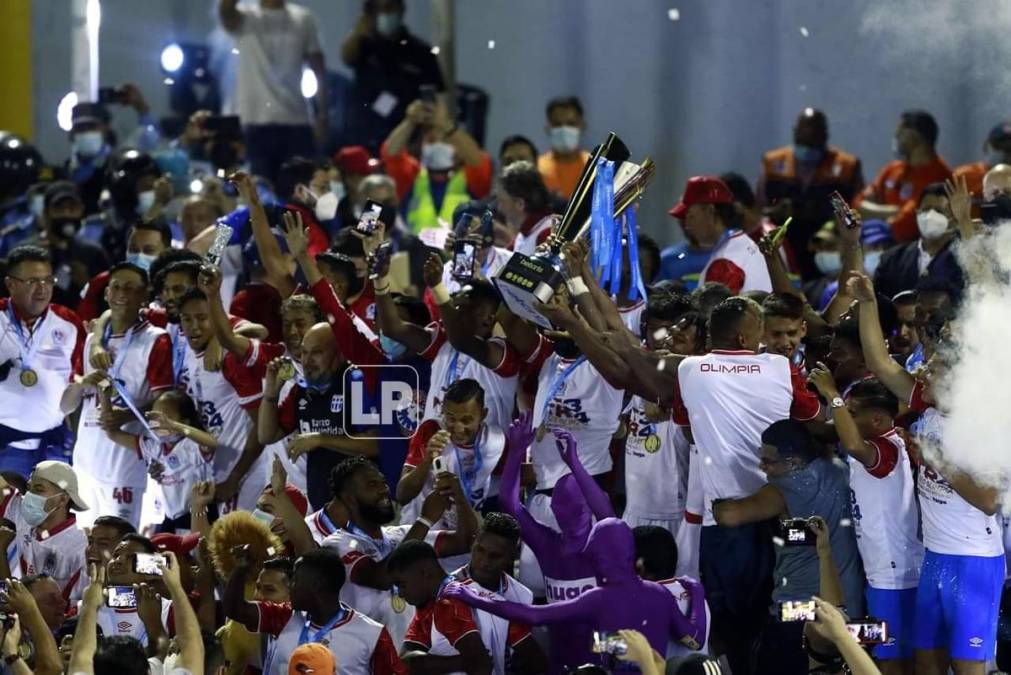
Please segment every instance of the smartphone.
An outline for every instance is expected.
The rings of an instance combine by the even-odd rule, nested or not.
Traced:
[[[856,220],[852,218],[850,207],[842,196],[838,191],[834,191],[830,196],[831,203],[834,210],[842,219],[844,224],[847,229],[854,229],[857,225]]]
[[[139,574],[162,576],[162,570],[160,564],[165,560],[164,556],[158,554],[136,553],[134,559],[133,571]]]
[[[858,622],[846,623],[847,629],[854,638],[862,645],[878,645],[886,643],[888,640],[887,622],[883,621],[879,621],[871,619],[866,619]]]
[[[609,654],[615,656],[626,655],[628,648],[626,640],[618,635],[605,632],[594,631],[593,640],[592,652],[598,654]]]
[[[435,86],[430,84],[427,84],[419,86],[419,99],[425,103],[432,104],[436,103],[437,90]]]
[[[445,461],[443,457],[436,457],[433,461],[433,472],[437,474],[447,471]]]
[[[236,136],[241,136],[241,129],[240,118],[237,116],[227,116],[215,115],[206,119],[203,126],[206,131],[221,135]]]
[[[365,234],[372,234],[376,229],[382,213],[382,205],[371,200],[368,200],[357,225],[357,230]]]
[[[122,104],[125,99],[124,93],[120,88],[114,87],[100,87],[98,94],[98,103],[105,105],[114,104]]]
[[[374,280],[379,278],[387,274],[392,254],[392,247],[390,242],[383,242],[376,250],[370,262],[370,278]]]
[[[214,241],[205,255],[205,261],[209,264],[220,267],[221,258],[231,239],[233,228],[229,225],[223,222],[219,221],[215,229],[215,234]]]
[[[809,601],[785,601],[780,604],[780,618],[782,622],[814,621],[816,617],[815,612],[816,603],[813,600]]]
[[[816,535],[808,526],[806,519],[800,518],[794,519],[786,519],[781,522],[784,542],[784,546],[806,546],[815,545],[816,541]]]
[[[464,241],[457,243],[454,255],[452,269],[452,275],[456,280],[473,279],[475,268],[477,247],[473,243]]]
[[[107,597],[107,606],[111,608],[121,608],[136,609],[137,603],[135,592],[132,586],[111,586],[106,589]]]

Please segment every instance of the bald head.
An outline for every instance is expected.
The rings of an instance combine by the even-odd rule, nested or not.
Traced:
[[[215,202],[202,197],[194,196],[187,201],[183,206],[180,213],[180,220],[185,237],[189,240],[211,225],[223,215]]]
[[[990,200],[994,198],[999,194],[1004,194],[1011,195],[1011,165],[1007,164],[998,164],[984,175],[982,188],[983,196],[984,200]]]
[[[302,341],[301,361],[305,378],[310,384],[321,385],[332,380],[342,359],[333,330],[327,323],[316,323],[305,334]]]

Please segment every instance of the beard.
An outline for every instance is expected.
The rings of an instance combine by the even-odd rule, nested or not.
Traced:
[[[369,521],[381,525],[391,523],[395,516],[395,512],[391,502],[389,507],[380,506],[379,504],[369,505],[359,504],[359,512],[361,516]]]

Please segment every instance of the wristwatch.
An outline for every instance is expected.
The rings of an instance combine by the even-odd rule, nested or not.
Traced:
[[[4,657],[3,661],[6,666],[10,667],[22,658],[19,653],[15,653]]]
[[[837,396],[830,401],[830,406],[834,409],[841,408],[845,407],[845,402],[841,397]]]

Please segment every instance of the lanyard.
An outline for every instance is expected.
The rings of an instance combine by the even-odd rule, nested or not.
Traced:
[[[547,395],[543,404],[541,418],[542,424],[546,424],[549,407],[565,381],[577,367],[587,361],[587,357],[584,355],[578,358],[561,372],[556,374],[549,387]]]
[[[178,385],[180,381],[180,377],[183,369],[186,345],[186,341],[181,332],[181,329],[177,327],[174,332],[170,330],[173,354],[173,370],[174,384]]]
[[[390,544],[382,534],[378,539],[374,538],[350,521],[348,521],[346,528],[349,533],[364,537],[371,541],[379,549],[382,559],[385,559],[392,551],[395,547]]]
[[[19,343],[22,369],[27,370],[31,370],[31,364],[34,359],[36,353],[43,340],[42,330],[44,322],[49,318],[48,310],[45,315],[37,320],[36,327],[29,336],[25,336],[25,331],[20,320],[16,317],[13,306],[13,301],[8,306],[7,310],[10,323],[15,329]]]
[[[454,349],[450,360],[446,376],[445,388],[447,388],[456,382],[462,369],[466,367],[466,359],[463,365],[458,368],[458,364],[460,357],[460,351]]]
[[[473,495],[473,483],[480,471],[483,463],[483,459],[481,453],[481,440],[486,428],[483,424],[479,429],[476,437],[473,449],[474,455],[474,463],[473,467],[469,472],[465,469],[458,449],[455,444],[453,448],[460,481],[464,492],[472,506],[475,505],[476,501]]]
[[[334,626],[346,617],[347,611],[342,607],[333,618],[332,618],[317,631],[310,640],[309,634],[311,623],[307,618],[300,633],[298,645],[302,645],[308,642],[318,643],[333,630]]]
[[[324,508],[319,511],[319,516],[326,531],[327,535],[331,534],[338,529],[331,520],[326,513]]]
[[[109,372],[110,377],[114,380],[116,380],[127,355],[130,346],[136,335],[136,329],[140,324],[135,324],[125,333],[124,342],[117,351],[112,367]],[[103,334],[102,343],[103,347],[108,350],[110,340],[112,336],[111,320],[106,326]]]
[[[147,435],[159,446],[164,442],[153,430],[135,404],[124,383],[118,378],[118,374],[124,362],[131,344],[136,334],[135,330],[139,324],[136,324],[127,331],[124,340],[125,344],[121,345],[117,352],[113,365],[109,373],[109,377],[114,388],[133,415],[142,426]],[[111,323],[106,325],[102,340],[103,345],[107,350],[111,336]]]

